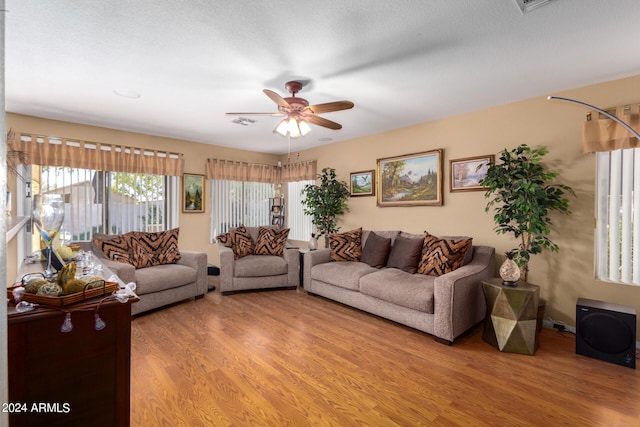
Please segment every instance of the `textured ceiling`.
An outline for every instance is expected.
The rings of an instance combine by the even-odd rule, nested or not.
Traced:
[[[514,0],[406,0],[402,1],[332,0],[317,1],[99,0],[6,0],[6,108],[11,112],[271,153],[287,152],[286,139],[272,132],[280,118],[268,116],[252,116],[257,122],[250,126],[235,125],[228,111],[276,112],[276,105],[261,92],[265,87],[286,96],[285,81],[298,79],[307,83],[300,95],[313,104],[345,99],[355,102],[355,109],[324,114],[325,118],[342,123],[343,129],[335,131],[315,126],[308,136],[292,141],[292,148],[301,149],[363,136],[457,114],[640,73],[640,0],[557,0],[523,15]],[[142,95],[137,100],[115,96],[116,89],[134,90]]]

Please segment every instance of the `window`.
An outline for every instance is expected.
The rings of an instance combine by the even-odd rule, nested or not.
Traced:
[[[597,152],[597,193],[596,252],[596,278],[603,280],[615,282],[640,285],[640,148],[601,152]]]
[[[304,214],[302,202],[304,198],[302,191],[307,184],[314,184],[315,180],[305,180],[303,181],[289,182],[287,191],[288,195],[287,201],[288,209],[288,227],[290,228],[289,239],[295,240],[308,241],[311,237],[311,233],[313,232],[312,217]]]
[[[211,242],[216,242],[215,237],[220,234],[228,232],[230,228],[237,227],[243,224],[247,226],[255,226],[268,225],[270,221],[269,199],[274,193],[274,185],[270,183],[250,182],[227,180],[210,180],[210,203],[211,219],[210,236]]]
[[[131,231],[146,231],[150,232],[161,231],[177,225],[176,218],[169,207],[171,200],[167,195],[174,194],[170,187],[175,186],[178,178],[155,175],[100,171],[85,169],[46,166],[40,167],[34,165],[32,175],[39,184],[41,193],[50,193],[63,194],[65,199],[65,218],[60,237],[66,241],[89,241],[95,232],[111,234],[125,233]]]

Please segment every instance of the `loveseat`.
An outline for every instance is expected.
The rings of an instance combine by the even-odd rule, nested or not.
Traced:
[[[178,250],[178,228],[165,232],[151,233],[135,232],[117,235],[94,234],[91,242],[81,242],[80,249],[91,250],[98,259],[125,283],[136,282],[136,293],[141,299],[132,306],[132,316],[187,299],[203,297],[208,291],[207,266],[207,253]],[[139,253],[143,261],[136,260],[135,251]]]
[[[420,235],[396,231],[360,231],[361,240],[331,242],[331,249],[312,250],[304,254],[304,275],[303,286],[309,294],[322,296],[433,335],[436,341],[449,345],[460,335],[484,319],[486,312],[486,305],[482,290],[481,281],[494,276],[495,266],[495,248],[486,246],[473,246],[470,238],[458,237],[446,237],[438,238],[427,233]],[[400,249],[412,246],[410,254]],[[345,234],[357,235],[358,229]]]
[[[289,229],[281,229],[275,226],[252,227],[243,225],[232,229],[227,233],[216,237],[220,244],[219,250],[220,262],[220,290],[222,294],[226,295],[240,291],[277,288],[295,289],[299,286],[300,278],[299,267],[300,263],[299,249],[288,247],[286,243]]]

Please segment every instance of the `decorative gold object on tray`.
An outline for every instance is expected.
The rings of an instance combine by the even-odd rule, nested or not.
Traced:
[[[92,276],[76,278],[76,266],[75,262],[71,262],[61,269],[54,282],[45,280],[41,273],[33,273],[25,275],[22,279],[21,284],[15,285],[7,289],[8,298],[14,300],[13,290],[24,285],[25,291],[22,295],[21,299],[28,302],[57,307],[62,307],[88,299],[97,297],[109,294],[115,291],[118,283],[106,281],[101,276]]]
[[[117,282],[109,282],[102,280],[101,286],[90,289],[85,288],[83,291],[63,296],[50,296],[34,294],[26,292],[22,295],[22,300],[43,305],[61,307],[76,303],[88,299],[110,294],[116,290],[117,286]],[[16,285],[7,289],[7,295],[9,299],[13,300],[12,290],[21,285]],[[100,282],[91,282],[95,284]]]

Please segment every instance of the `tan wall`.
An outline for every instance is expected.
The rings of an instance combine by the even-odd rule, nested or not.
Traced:
[[[87,141],[126,145],[142,148],[165,150],[183,153],[185,162],[184,172],[196,174],[205,174],[206,158],[217,158],[268,164],[277,164],[278,156],[199,143],[104,128],[51,120],[9,113],[7,117],[7,129],[12,129],[18,132],[22,132],[78,139]],[[188,213],[180,212],[180,245],[181,249],[206,252],[210,263],[218,263],[218,248],[216,244],[209,243],[209,210],[206,204],[205,213]],[[208,187],[205,196],[208,201]]]
[[[594,279],[593,268],[594,250],[595,156],[581,152],[581,130],[587,109],[541,97],[408,127],[300,152],[300,160],[318,159],[318,171],[325,167],[335,167],[340,178],[348,182],[350,172],[375,169],[376,159],[442,148],[444,152],[444,206],[378,208],[374,197],[351,198],[349,202],[350,212],[341,219],[342,230],[360,227],[371,229],[401,229],[417,233],[426,230],[433,234],[464,234],[472,236],[476,244],[495,246],[501,263],[505,252],[517,245],[509,236],[495,235],[492,214],[485,213],[486,200],[482,192],[449,193],[449,160],[496,153],[505,148],[511,149],[522,143],[532,146],[547,145],[550,151],[544,163],[560,172],[560,182],[572,186],[578,196],[570,199],[572,215],[568,217],[560,215],[552,217],[556,230],[550,237],[561,247],[558,254],[547,252],[534,257],[530,265],[529,281],[541,286],[541,296],[547,300],[547,312],[555,319],[575,325],[575,300],[580,297],[632,305],[640,312],[640,287],[607,283]],[[558,93],[552,95],[577,99],[603,108],[640,101],[640,76]],[[348,123],[348,111],[343,118]]]
[[[302,151],[299,160],[317,160],[319,170],[325,167],[335,167],[341,179],[348,181],[349,172],[375,169],[376,159],[440,148],[444,150],[444,206],[376,208],[375,197],[352,198],[349,202],[350,212],[340,221],[344,230],[359,227],[374,229],[400,229],[417,233],[427,230],[434,234],[466,234],[474,237],[474,243],[495,246],[502,262],[502,254],[517,245],[509,236],[496,236],[491,214],[485,213],[486,200],[481,192],[449,193],[449,160],[487,154],[496,154],[504,148],[510,149],[522,143],[532,146],[547,145],[550,150],[545,163],[561,172],[560,181],[573,187],[578,197],[571,199],[572,216],[553,216],[556,231],[550,236],[561,248],[558,254],[548,252],[537,256],[531,261],[529,281],[541,286],[541,296],[547,300],[547,312],[555,319],[575,325],[575,300],[580,297],[632,305],[640,312],[640,287],[607,283],[595,280],[593,275],[594,239],[595,156],[581,153],[581,126],[587,111],[574,105],[549,101],[541,97],[338,143]],[[128,144],[145,148],[169,149],[184,153],[187,173],[204,173],[204,159],[211,157],[275,164],[279,160],[286,161],[286,156],[281,157],[177,140],[9,114],[7,127],[22,131],[111,143]],[[602,107],[607,107],[640,101],[640,76],[552,94],[576,99]],[[208,243],[209,215],[205,214],[180,214],[181,244],[185,249],[205,251],[213,263],[218,261],[217,247]]]

